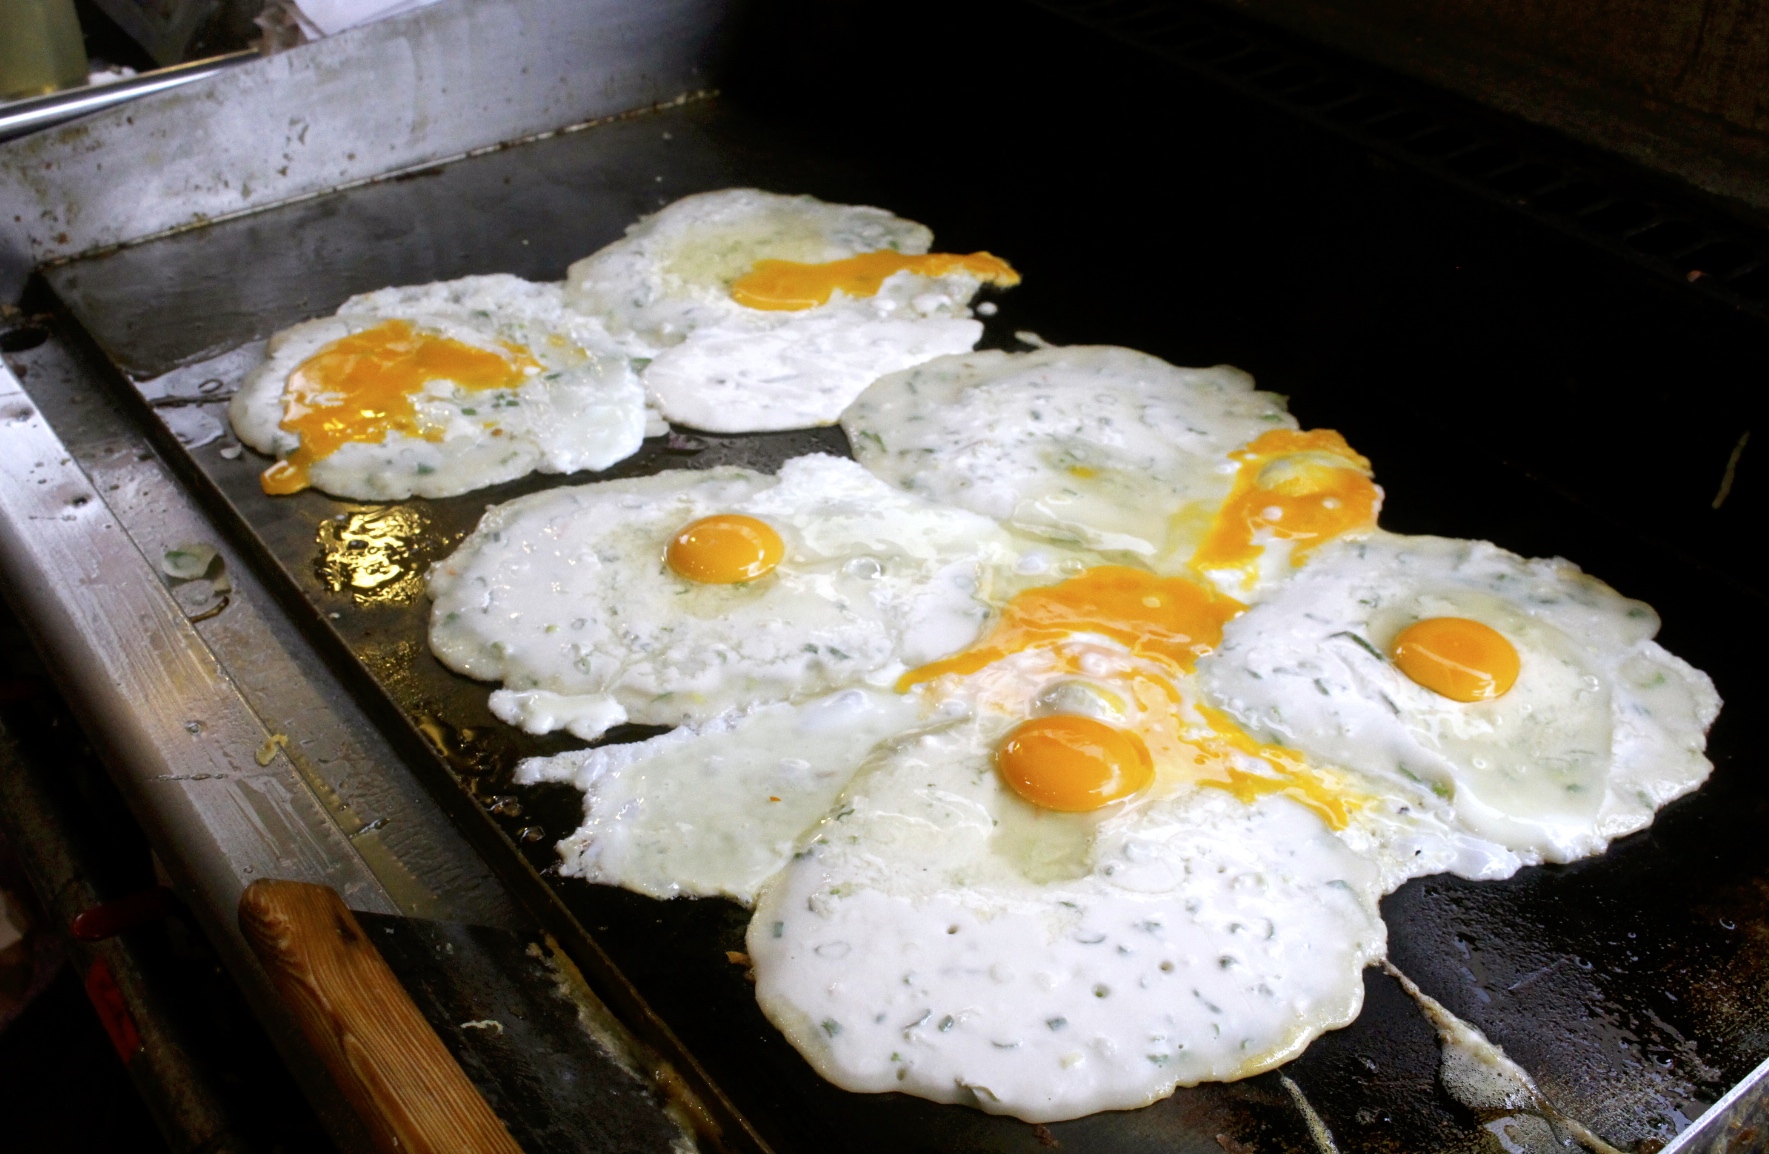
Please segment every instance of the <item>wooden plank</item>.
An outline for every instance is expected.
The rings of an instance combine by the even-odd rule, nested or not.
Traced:
[[[412,1001],[336,892],[326,886],[261,878],[245,890],[238,909],[241,928],[310,1043],[385,1154],[520,1154],[520,1150]]]

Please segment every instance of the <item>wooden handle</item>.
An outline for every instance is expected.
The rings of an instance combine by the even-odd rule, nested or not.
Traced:
[[[519,1154],[519,1148],[422,1015],[336,892],[321,885],[265,879],[251,884],[242,895],[238,912],[241,929],[325,1066],[372,1133],[377,1148],[385,1154]]]

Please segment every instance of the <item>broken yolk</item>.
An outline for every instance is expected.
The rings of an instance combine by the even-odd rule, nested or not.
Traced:
[[[1246,609],[1241,603],[1184,578],[1161,577],[1143,570],[1117,566],[1099,566],[1058,585],[1030,589],[1013,596],[985,640],[954,655],[907,672],[896,685],[899,693],[947,674],[969,675],[1007,656],[1040,645],[1051,645],[1078,633],[1095,633],[1117,641],[1138,656],[1151,658],[1180,671],[1191,671],[1197,659],[1220,643],[1222,625]]]
[[[1192,738],[1194,772],[1203,784],[1225,790],[1251,806],[1261,795],[1284,794],[1317,814],[1332,830],[1344,829],[1349,822],[1350,810],[1355,806],[1349,784],[1309,764],[1301,754],[1283,747],[1259,743],[1238,726],[1227,714],[1199,702],[1195,707],[1207,724],[1207,731]],[[1236,763],[1235,753],[1257,758],[1277,772],[1275,776],[1251,772]]]
[[[733,584],[754,580],[773,570],[784,556],[784,543],[778,533],[762,520],[739,514],[720,514],[694,521],[681,530],[669,545],[666,555],[667,565],[680,576],[705,584]]]
[[[1272,430],[1229,456],[1239,465],[1233,488],[1191,564],[1200,570],[1241,569],[1250,585],[1264,547],[1256,542],[1260,533],[1292,541],[1291,564],[1302,565],[1308,552],[1341,534],[1373,527],[1380,491],[1370,478],[1370,463],[1333,430]]]
[[[503,354],[418,329],[408,320],[391,320],[331,342],[297,367],[285,383],[282,428],[301,437],[296,450],[264,471],[260,485],[267,494],[288,495],[309,487],[309,466],[350,442],[380,443],[393,431],[433,441],[441,440],[441,431],[420,428],[412,399],[431,381],[448,381],[460,388],[475,390],[517,388],[541,366],[523,349],[509,344]]]
[[[1060,670],[1084,676],[1105,701],[1131,718],[1121,727],[1080,713],[1062,712],[1025,721],[1011,731],[995,755],[998,772],[1022,797],[1047,809],[1073,811],[1094,809],[1137,792],[1166,775],[1224,790],[1250,804],[1263,794],[1282,793],[1310,809],[1332,828],[1344,828],[1357,801],[1352,785],[1293,751],[1256,742],[1226,714],[1191,699],[1185,678],[1200,657],[1220,644],[1223,625],[1244,610],[1243,605],[1193,581],[1121,566],[1100,566],[1058,585],[1028,589],[1012,597],[986,638],[969,649],[907,673],[897,684],[899,693],[947,675],[982,677],[976,685],[986,701],[1000,686],[1004,703],[1015,698],[1018,673],[985,671],[1013,654],[1041,648],[1051,654]],[[1079,655],[1076,646],[1088,648],[1087,634],[1123,645],[1129,668],[1106,674]]]
[[[933,278],[962,272],[984,282],[1008,288],[1019,283],[1020,275],[1006,262],[984,251],[967,255],[938,253],[911,255],[883,249],[832,262],[806,263],[773,259],[758,260],[750,272],[733,282],[730,296],[741,305],[759,310],[796,311],[826,304],[836,290],[854,298],[875,296],[887,278],[903,270]]]
[[[1396,666],[1413,681],[1438,694],[1459,702],[1467,703],[1495,699],[1512,689],[1520,670],[1520,657],[1511,642],[1500,633],[1477,621],[1455,617],[1424,619],[1404,629],[1394,640],[1389,653]]]
[[[1154,767],[1146,743],[1135,733],[1077,714],[1035,718],[1016,727],[998,749],[996,761],[999,774],[1016,793],[1036,805],[1057,811],[1080,812],[1097,809],[1144,789],[1154,780]]]

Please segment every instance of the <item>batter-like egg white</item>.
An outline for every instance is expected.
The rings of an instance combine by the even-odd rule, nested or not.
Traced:
[[[1015,354],[990,351],[942,358],[877,381],[848,408],[842,420],[857,458],[878,474],[908,489],[997,518],[1025,531],[1129,557],[1160,572],[1199,571],[1233,596],[1249,600],[1285,580],[1324,542],[1373,530],[1381,499],[1368,462],[1332,430],[1298,431],[1279,397],[1254,390],[1252,378],[1234,368],[1184,369],[1124,348],[1075,346]]]
[[[562,308],[560,287],[496,275],[367,293],[347,301],[336,315],[298,324],[271,338],[266,362],[247,377],[230,403],[229,418],[242,442],[278,460],[263,475],[266,492],[289,493],[310,486],[338,496],[366,500],[449,496],[520,477],[532,471],[563,473],[603,469],[637,451],[647,428],[644,392],[628,362],[594,323]]]
[[[987,254],[928,256],[932,232],[878,208],[830,204],[805,196],[783,196],[752,189],[732,189],[689,196],[632,225],[625,237],[571,266],[567,298],[574,308],[598,319],[643,366],[643,381],[666,418],[693,428],[728,433],[831,425],[854,396],[880,376],[941,355],[972,349],[983,331],[966,306],[984,280],[1017,283],[1011,268]]]
[[[658,897],[725,896],[750,904],[758,887],[787,863],[804,835],[820,821],[875,744],[916,725],[921,713],[919,700],[885,690],[856,686],[800,704],[777,702],[730,714],[638,743],[606,746],[521,761],[514,778],[518,784],[565,780],[584,792],[585,820],[578,830],[558,844],[562,873]]]
[[[1361,1004],[1361,969],[1383,949],[1378,870],[1336,834],[1362,800],[1337,776],[1257,743],[1199,704],[1191,668],[1241,606],[1198,582],[1109,565],[1014,595],[976,645],[905,676],[898,688],[928,698],[932,724],[879,746],[803,851],[764,889],[748,936],[762,1008],[826,1077],[853,1090],[899,1090],[1040,1122],[1147,1104],[1181,1084],[1246,1076],[1288,1060],[1321,1031],[1349,1022]]]
[[[1193,785],[1105,815],[1056,813],[1031,806],[1004,787],[989,755],[1005,724],[984,716],[884,747],[850,787],[813,841],[762,894],[747,937],[762,1009],[825,1078],[853,1091],[901,1091],[1041,1122],[1146,1105],[1182,1085],[1247,1076],[1295,1057],[1318,1033],[1350,1022],[1361,1007],[1363,967],[1384,951],[1375,867],[1346,848],[1317,815],[1281,794],[1244,801],[1229,792]]]
[[[786,462],[777,477],[740,469],[684,471],[536,493],[492,508],[460,548],[430,572],[432,651],[451,669],[482,680],[504,682],[490,702],[498,717],[536,733],[565,728],[588,741],[622,721],[670,725],[706,721],[727,711],[774,701],[795,700],[866,681],[890,683],[906,664],[919,664],[969,643],[988,611],[978,583],[1009,551],[1005,532],[984,517],[931,504],[881,482],[850,461],[815,454]],[[753,580],[709,584],[683,577],[665,558],[684,529],[706,518],[737,515],[775,533],[782,549],[775,567]]]
[[[1648,826],[1657,808],[1698,787],[1710,772],[1704,737],[1721,704],[1708,678],[1652,641],[1659,619],[1649,606],[1625,598],[1564,560],[1527,560],[1483,542],[1379,534],[1368,540],[1327,545],[1283,589],[1225,626],[1221,647],[1199,664],[1200,680],[1210,698],[1253,734],[1368,776],[1408,827],[1436,821],[1448,831],[1449,843],[1416,844],[1398,854],[1374,845],[1392,879],[1446,868],[1476,878],[1505,877],[1526,864],[1568,861],[1603,852],[1612,839]],[[1442,680],[1436,690],[1414,678],[1395,648],[1410,626],[1447,622],[1476,644],[1499,647],[1512,684],[1484,685],[1478,646],[1448,670],[1468,687]]]
[[[885,377],[868,388],[841,417],[857,459],[878,475],[904,488],[1048,536],[1135,556],[1160,569],[1186,563],[1204,539],[1234,484],[1237,469],[1229,454],[1269,430],[1296,428],[1280,396],[1255,390],[1251,376],[1230,367],[1183,369],[1138,351],[1108,346],[1071,346],[1015,354],[989,350],[946,357]]]

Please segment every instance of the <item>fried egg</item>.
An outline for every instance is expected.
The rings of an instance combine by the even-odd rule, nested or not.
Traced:
[[[281,496],[311,486],[346,499],[377,500],[450,496],[539,472],[564,473],[604,469],[638,450],[646,430],[645,394],[629,364],[594,323],[562,308],[560,287],[498,275],[374,292],[349,299],[336,315],[298,324],[270,339],[265,363],[248,376],[230,402],[229,417],[241,442],[277,459],[261,477],[264,491]]]
[[[1148,1104],[1183,1084],[1244,1077],[1289,1060],[1321,1032],[1350,1022],[1361,1006],[1363,967],[1383,952],[1379,871],[1337,835],[1360,800],[1345,779],[1280,749],[1263,747],[1199,701],[1191,671],[1241,605],[1196,582],[1110,565],[1013,596],[979,643],[901,678],[898,688],[928,698],[931,716],[951,717],[881,744],[804,848],[762,892],[747,940],[763,1011],[828,1080],[855,1091],[900,1091],[1040,1122]]]
[[[1074,345],[1017,354],[987,351],[946,357],[879,379],[846,410],[841,419],[857,459],[878,475],[909,490],[995,518],[1022,530],[1123,555],[1166,573],[1194,564],[1232,591],[1245,592],[1282,577],[1322,539],[1373,528],[1381,493],[1369,479],[1369,464],[1332,431],[1298,432],[1280,397],[1255,390],[1251,376],[1227,366],[1186,370],[1131,349]]]
[[[749,905],[758,887],[787,863],[805,833],[821,819],[876,743],[915,726],[921,713],[918,700],[886,690],[855,686],[802,703],[777,702],[723,715],[648,740],[527,759],[517,766],[516,784],[565,781],[584,791],[584,825],[558,844],[562,874],[658,897],[724,896]]]
[[[634,224],[624,238],[570,266],[567,298],[573,307],[598,320],[643,366],[643,380],[665,418],[681,424],[721,434],[832,425],[850,401],[879,376],[949,353],[971,350],[983,331],[966,306],[983,282],[1010,286],[1020,279],[1010,266],[989,254],[930,254],[931,231],[878,208],[830,204],[808,196],[783,196],[752,189],[731,189],[689,196]]]
[[[1506,877],[1525,864],[1564,862],[1603,852],[1612,839],[1648,826],[1657,808],[1701,785],[1710,772],[1704,737],[1721,704],[1708,677],[1654,643],[1659,619],[1648,605],[1625,598],[1564,560],[1527,560],[1483,542],[1379,534],[1368,540],[1327,545],[1288,584],[1224,628],[1221,646],[1200,663],[1200,680],[1210,700],[1256,737],[1366,776],[1393,802],[1387,820],[1414,813],[1403,825],[1414,834],[1436,820],[1452,843],[1432,850],[1375,845],[1393,878],[1443,868],[1474,878]]]
[[[430,648],[456,672],[505,685],[490,698],[494,714],[535,734],[563,728],[589,741],[622,721],[667,725],[707,721],[727,711],[775,701],[796,700],[863,682],[889,685],[903,668],[951,652],[972,640],[988,612],[980,587],[990,569],[1012,552],[1005,532],[986,519],[904,494],[844,459],[814,454],[787,461],[776,477],[742,469],[687,471],[538,492],[492,508],[454,554],[431,569]]]

